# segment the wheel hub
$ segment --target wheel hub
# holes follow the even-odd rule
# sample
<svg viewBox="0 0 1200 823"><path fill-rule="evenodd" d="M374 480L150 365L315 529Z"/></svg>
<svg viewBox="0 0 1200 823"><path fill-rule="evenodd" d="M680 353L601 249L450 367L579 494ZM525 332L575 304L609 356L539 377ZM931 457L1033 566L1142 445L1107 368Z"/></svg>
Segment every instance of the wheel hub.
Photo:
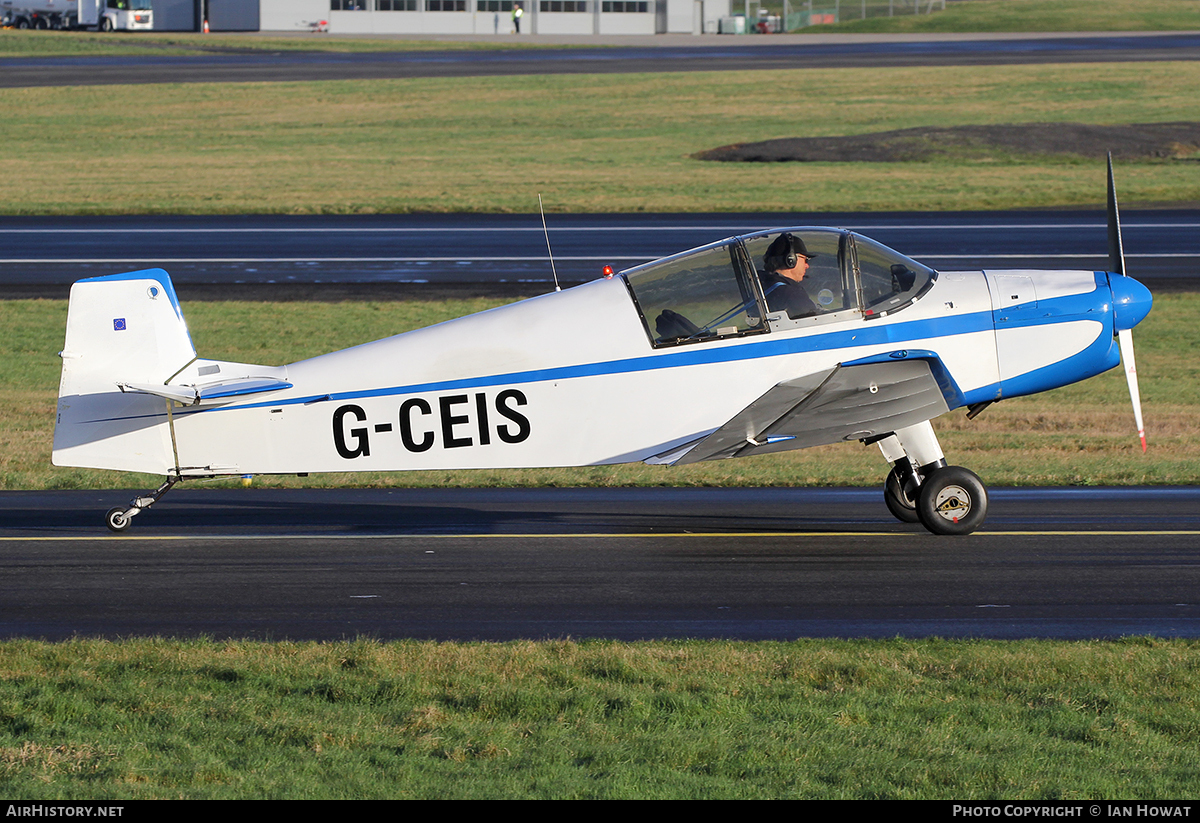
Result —
<svg viewBox="0 0 1200 823"><path fill-rule="evenodd" d="M935 499L935 512L948 521L956 523L971 512L971 499L969 493L960 485L949 485L938 493Z"/></svg>

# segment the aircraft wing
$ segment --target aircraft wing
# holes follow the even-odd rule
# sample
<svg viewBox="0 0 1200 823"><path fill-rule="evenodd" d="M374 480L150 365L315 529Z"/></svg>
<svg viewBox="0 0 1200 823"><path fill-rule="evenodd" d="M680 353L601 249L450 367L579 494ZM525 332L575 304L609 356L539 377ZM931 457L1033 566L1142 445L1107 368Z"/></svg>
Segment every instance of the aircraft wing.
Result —
<svg viewBox="0 0 1200 823"><path fill-rule="evenodd" d="M790 450L872 437L929 420L949 410L947 395L952 396L958 391L945 376L939 381L929 360L906 359L843 365L777 384L714 432L703 439L674 462L681 464Z"/></svg>

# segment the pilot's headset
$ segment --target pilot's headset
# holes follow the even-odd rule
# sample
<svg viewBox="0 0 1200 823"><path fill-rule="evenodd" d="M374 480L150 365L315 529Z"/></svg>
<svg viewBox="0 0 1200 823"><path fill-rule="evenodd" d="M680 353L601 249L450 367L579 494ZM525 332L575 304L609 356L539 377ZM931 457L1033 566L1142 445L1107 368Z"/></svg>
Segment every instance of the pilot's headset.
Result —
<svg viewBox="0 0 1200 823"><path fill-rule="evenodd" d="M802 240L789 232L784 232L771 243L765 252L763 260L764 266L767 271L776 271L794 268L797 264L799 255L808 256Z"/></svg>

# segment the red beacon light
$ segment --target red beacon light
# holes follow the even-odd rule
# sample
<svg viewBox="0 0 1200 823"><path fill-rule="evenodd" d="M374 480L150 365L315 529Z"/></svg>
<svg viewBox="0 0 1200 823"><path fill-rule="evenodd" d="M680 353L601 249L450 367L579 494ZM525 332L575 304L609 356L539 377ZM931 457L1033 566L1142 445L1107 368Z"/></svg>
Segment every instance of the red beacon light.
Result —
<svg viewBox="0 0 1200 823"><path fill-rule="evenodd" d="M611 279L614 275L614 271L611 265L604 265L602 272L605 279Z"/></svg>

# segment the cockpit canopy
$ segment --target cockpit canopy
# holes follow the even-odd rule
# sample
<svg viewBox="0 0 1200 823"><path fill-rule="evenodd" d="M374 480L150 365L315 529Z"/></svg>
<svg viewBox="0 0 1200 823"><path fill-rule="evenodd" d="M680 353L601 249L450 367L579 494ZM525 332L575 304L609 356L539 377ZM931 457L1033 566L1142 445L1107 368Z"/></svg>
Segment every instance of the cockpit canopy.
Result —
<svg viewBox="0 0 1200 823"><path fill-rule="evenodd" d="M882 317L904 308L925 293L935 280L938 273L870 239L848 231L822 228L798 228L767 231L736 237L626 270L622 273L642 317L653 346L677 345L799 327L859 315L866 320ZM793 249L792 254L780 256L780 249Z"/></svg>

